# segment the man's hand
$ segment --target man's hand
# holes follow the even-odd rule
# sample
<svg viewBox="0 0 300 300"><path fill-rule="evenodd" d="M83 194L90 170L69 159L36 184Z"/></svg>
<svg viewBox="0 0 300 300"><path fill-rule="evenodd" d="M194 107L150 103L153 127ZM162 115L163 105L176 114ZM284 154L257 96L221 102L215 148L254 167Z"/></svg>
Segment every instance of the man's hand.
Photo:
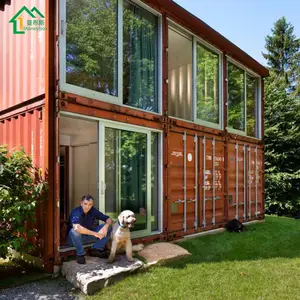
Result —
<svg viewBox="0 0 300 300"><path fill-rule="evenodd" d="M107 224L103 226L100 231L95 233L95 237L99 238L100 239L104 238L105 237L106 237L108 229L108 225Z"/></svg>
<svg viewBox="0 0 300 300"><path fill-rule="evenodd" d="M96 238L103 239L101 238L105 237L105 235L99 231L100 232L95 232L94 235Z"/></svg>
<svg viewBox="0 0 300 300"><path fill-rule="evenodd" d="M107 234L108 228L108 225L106 224L101 228L102 229L98 232L104 235L104 238Z"/></svg>

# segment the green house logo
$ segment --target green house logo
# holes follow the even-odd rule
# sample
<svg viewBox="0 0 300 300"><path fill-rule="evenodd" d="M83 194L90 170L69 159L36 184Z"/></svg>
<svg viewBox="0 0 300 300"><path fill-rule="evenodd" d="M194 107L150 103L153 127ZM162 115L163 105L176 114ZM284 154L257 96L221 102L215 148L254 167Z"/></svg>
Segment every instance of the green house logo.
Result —
<svg viewBox="0 0 300 300"><path fill-rule="evenodd" d="M26 31L31 30L46 30L45 26L44 28L45 19L44 15L35 7L34 7L30 10L25 6L23 6L13 17L13 18L8 22L13 24L13 33L16 34L25 34Z"/></svg>

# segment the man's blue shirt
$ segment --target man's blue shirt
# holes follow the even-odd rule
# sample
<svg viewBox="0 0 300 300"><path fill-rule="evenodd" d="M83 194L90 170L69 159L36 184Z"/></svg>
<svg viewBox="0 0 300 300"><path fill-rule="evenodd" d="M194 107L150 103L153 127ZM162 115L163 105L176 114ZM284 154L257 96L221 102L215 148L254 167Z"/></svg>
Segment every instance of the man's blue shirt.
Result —
<svg viewBox="0 0 300 300"><path fill-rule="evenodd" d="M81 206L79 206L72 210L72 211L69 218L68 227L68 233L72 227L73 229L73 224L79 224L84 227L90 230L92 229L94 224L95 224L95 220L100 220L104 222L110 217L102 213L97 209L94 207L91 208L87 214L85 214Z"/></svg>

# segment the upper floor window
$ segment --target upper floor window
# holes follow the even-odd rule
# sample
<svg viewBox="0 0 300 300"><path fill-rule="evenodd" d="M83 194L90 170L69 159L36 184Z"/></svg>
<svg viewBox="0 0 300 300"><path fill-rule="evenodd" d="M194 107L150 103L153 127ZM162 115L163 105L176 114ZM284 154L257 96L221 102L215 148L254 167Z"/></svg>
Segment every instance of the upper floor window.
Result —
<svg viewBox="0 0 300 300"><path fill-rule="evenodd" d="M160 85L159 78L160 52L161 47L160 36L160 16L154 11L149 11L145 5L139 6L134 2L122 0L67 0L61 2L61 33L60 40L61 55L60 78L61 90L100 100L116 103L154 112L159 112L159 91Z"/></svg>
<svg viewBox="0 0 300 300"><path fill-rule="evenodd" d="M175 117L194 122L207 126L221 129L222 123L222 93L221 78L222 74L221 69L221 52L213 49L204 42L200 42L196 37L186 32L177 25L170 23L168 33L168 111L169 115Z"/></svg>
<svg viewBox="0 0 300 300"><path fill-rule="evenodd" d="M221 92L220 80L221 68L220 64L221 60L220 55L198 43L197 44L197 92L197 119L207 122L219 125L220 124L221 110Z"/></svg>
<svg viewBox="0 0 300 300"><path fill-rule="evenodd" d="M193 46L192 37L176 27L169 27L168 34L168 38L169 42L168 47L168 76L169 80L168 89L168 109L169 115L183 119L193 121L192 110L192 81L193 51Z"/></svg>
<svg viewBox="0 0 300 300"><path fill-rule="evenodd" d="M239 134L255 137L259 137L258 119L259 113L258 114L259 91L259 83L258 78L251 75L241 68L230 62L228 62L228 122L228 129Z"/></svg>

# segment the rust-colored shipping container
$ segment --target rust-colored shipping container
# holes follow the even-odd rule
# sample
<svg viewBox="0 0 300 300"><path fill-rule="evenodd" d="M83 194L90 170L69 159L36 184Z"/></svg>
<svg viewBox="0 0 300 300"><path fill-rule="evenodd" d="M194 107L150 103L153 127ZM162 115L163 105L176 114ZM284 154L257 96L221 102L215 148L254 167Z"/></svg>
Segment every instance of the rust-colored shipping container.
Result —
<svg viewBox="0 0 300 300"><path fill-rule="evenodd" d="M11 19L25 6L29 9L36 7L41 11L45 12L45 1L32 1L26 0L24 1L12 1L11 5L5 7L5 12L1 12L0 24L2 32L0 36L0 65L3 71L0 74L0 111L6 110L22 103L40 96L45 93L45 31L30 31L25 34L14 34L12 27ZM25 17L26 11L19 15Z"/></svg>
<svg viewBox="0 0 300 300"><path fill-rule="evenodd" d="M43 168L44 164L44 160L43 156L44 150L44 136L43 129L44 131L43 114L43 107L39 105L39 107L19 113L1 120L0 123L1 130L0 143L1 145L6 144L10 149L23 147L25 152L32 157L34 163L38 168Z"/></svg>
<svg viewBox="0 0 300 300"><path fill-rule="evenodd" d="M188 235L223 227L227 221L236 218L243 222L261 219L264 215L264 176L263 123L264 77L268 76L268 70L213 29L171 0L98 1L100 14L93 15L94 9L85 9L90 18L102 18L93 28L77 13L76 1L51 0L16 2L6 5L0 0L0 21L2 33L0 41L0 144L7 144L11 148L21 146L32 156L36 165L43 168L47 175L50 190L48 198L38 212L39 236L42 242L41 254L46 270L50 272L75 250L66 243L68 216L83 194L91 193L96 200L95 206L115 219L122 209L131 209L137 215L137 224L132 232L133 243L175 239ZM85 37L93 43L92 32L111 34L114 43L99 41L90 47L86 47ZM32 25L35 18L35 24L46 28L15 33L22 29L22 24ZM14 23L9 21L24 7L19 19ZM127 24L147 24L146 28L132 28ZM141 18L143 22L127 22L128 18ZM86 31L75 31L79 23ZM122 42L124 47L115 47ZM140 31L145 33L139 38Z"/></svg>

